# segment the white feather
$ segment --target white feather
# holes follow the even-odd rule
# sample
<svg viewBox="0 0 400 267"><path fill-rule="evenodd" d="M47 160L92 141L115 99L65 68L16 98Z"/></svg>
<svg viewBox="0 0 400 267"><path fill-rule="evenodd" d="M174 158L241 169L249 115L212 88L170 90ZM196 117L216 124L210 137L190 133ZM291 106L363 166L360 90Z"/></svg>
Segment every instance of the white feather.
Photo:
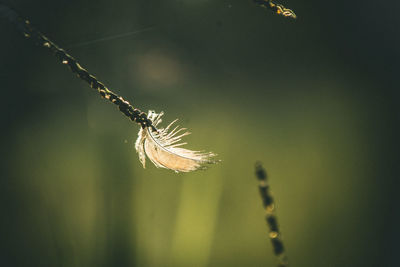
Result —
<svg viewBox="0 0 400 267"><path fill-rule="evenodd" d="M145 168L146 155L154 164L157 167L165 168L173 170L176 172L188 172L205 168L206 164L216 163L216 161L211 159L216 155L210 152L194 151L179 147L186 144L181 142L181 138L190 134L185 128L179 128L177 125L173 130L169 131L171 127L177 120L172 121L166 128L158 128L157 125L162 122L161 118L164 113L162 112L158 114L153 111L149 111L148 118L153 121L153 125L159 130L157 132L148 127L140 129L135 145L135 147L139 155L139 159Z"/></svg>

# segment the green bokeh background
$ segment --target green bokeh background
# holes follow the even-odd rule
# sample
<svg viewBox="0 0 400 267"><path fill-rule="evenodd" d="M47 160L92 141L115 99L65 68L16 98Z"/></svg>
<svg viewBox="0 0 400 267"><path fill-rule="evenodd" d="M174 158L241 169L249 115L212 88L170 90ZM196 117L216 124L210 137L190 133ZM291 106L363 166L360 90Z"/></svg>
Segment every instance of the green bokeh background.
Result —
<svg viewBox="0 0 400 267"><path fill-rule="evenodd" d="M187 139L189 149L214 151L222 162L205 171L182 174L156 168L150 164L143 170L133 147L139 128L72 74L47 51L28 42L5 21L0 22L1 134L0 226L1 242L0 266L276 266L254 174L254 163L259 159L267 169L277 206L278 217L291 266L397 266L399 231L398 192L398 86L399 34L398 2L390 1L383 6L375 1L284 1L299 16L298 20L294 21L277 16L247 0L163 0L13 1L5 1L31 20L34 25L71 54L85 67L113 90L142 110L165 111L165 123L176 118L193 133ZM139 30L145 31L120 38L100 39Z"/></svg>

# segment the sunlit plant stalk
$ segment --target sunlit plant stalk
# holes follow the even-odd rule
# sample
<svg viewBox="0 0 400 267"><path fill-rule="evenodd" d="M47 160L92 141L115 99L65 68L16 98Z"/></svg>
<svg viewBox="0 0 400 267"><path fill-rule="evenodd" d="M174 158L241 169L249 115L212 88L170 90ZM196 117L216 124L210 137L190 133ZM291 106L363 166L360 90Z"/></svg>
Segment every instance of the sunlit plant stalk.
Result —
<svg viewBox="0 0 400 267"><path fill-rule="evenodd" d="M43 47L51 51L59 60L63 64L68 66L72 72L76 74L81 79L89 84L91 88L97 91L101 97L116 105L120 111L132 121L140 125L141 129L135 146L142 164L145 168L145 155L158 167L170 169L179 172L187 172L205 168L205 164L211 164L216 162L213 158L216 154L190 150L179 147L187 143L180 143L182 137L189 134L188 132L181 133L187 129L175 127L170 133L168 130L176 120L171 123L167 128L156 128L161 121L162 112L158 114L153 111L150 111L151 116L134 107L120 96L109 89L101 82L80 65L78 61L44 35L31 25L30 21L22 18L15 11L4 4L0 3L0 17L3 17L16 26L17 30L21 32L27 39L32 40L35 44Z"/></svg>
<svg viewBox="0 0 400 267"><path fill-rule="evenodd" d="M283 16L295 19L297 18L296 14L292 10L287 8L280 4L278 4L271 0L254 0L255 3L260 6L271 10L275 13Z"/></svg>

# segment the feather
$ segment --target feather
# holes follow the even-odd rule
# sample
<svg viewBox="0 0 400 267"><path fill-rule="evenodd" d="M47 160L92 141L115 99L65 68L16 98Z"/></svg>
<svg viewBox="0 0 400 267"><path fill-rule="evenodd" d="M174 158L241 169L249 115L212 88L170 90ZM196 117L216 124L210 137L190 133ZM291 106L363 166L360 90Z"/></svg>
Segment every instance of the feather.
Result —
<svg viewBox="0 0 400 267"><path fill-rule="evenodd" d="M212 164L218 162L211 159L217 155L210 152L194 151L180 147L186 144L186 143L181 142L182 137L191 134L184 128L180 128L177 126L172 130L170 130L177 120L172 121L166 128L159 128L156 126L162 122L161 118L164 113L156 113L153 111L149 111L148 118L152 121L154 126L157 127L157 131L155 131L149 127L141 128L138 135L135 145L140 161L145 169L146 155L155 166L158 167L174 170L176 172L188 172L206 168L205 164Z"/></svg>

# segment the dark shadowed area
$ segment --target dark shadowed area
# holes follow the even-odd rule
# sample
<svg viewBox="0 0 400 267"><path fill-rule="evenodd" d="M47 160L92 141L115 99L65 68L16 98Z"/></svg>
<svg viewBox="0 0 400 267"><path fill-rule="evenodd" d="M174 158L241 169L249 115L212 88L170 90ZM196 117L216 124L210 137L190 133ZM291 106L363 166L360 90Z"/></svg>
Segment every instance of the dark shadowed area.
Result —
<svg viewBox="0 0 400 267"><path fill-rule="evenodd" d="M29 42L5 20L0 19L1 150L0 187L0 266L63 266L67 267L112 266L276 266L254 170L255 161L260 160L268 171L271 188L277 207L278 220L291 267L397 266L400 237L399 186L399 116L400 4L396 1L347 1L287 0L280 2L297 13L298 20L287 19L255 5L252 0L110 0L8 0L2 2L11 6L58 45L64 48L102 82L143 111L165 111L164 125L176 118L193 133L185 139L190 149L214 151L222 162L207 170L184 174L156 168L149 162L144 170L133 147L139 128L73 74L48 51Z"/></svg>

